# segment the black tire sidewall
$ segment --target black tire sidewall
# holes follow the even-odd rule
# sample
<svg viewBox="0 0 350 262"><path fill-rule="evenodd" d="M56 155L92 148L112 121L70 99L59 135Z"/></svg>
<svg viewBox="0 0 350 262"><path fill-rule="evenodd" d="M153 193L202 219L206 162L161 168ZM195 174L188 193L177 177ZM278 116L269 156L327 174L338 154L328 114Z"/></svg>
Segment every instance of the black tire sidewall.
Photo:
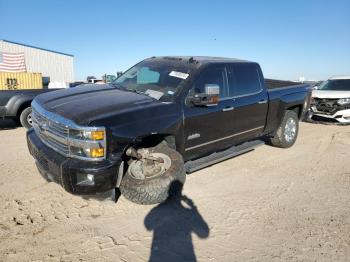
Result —
<svg viewBox="0 0 350 262"><path fill-rule="evenodd" d="M28 107L26 108L21 112L20 117L20 121L21 125L27 129L31 128L32 126L27 120L28 114L29 116L32 112L32 111L31 107Z"/></svg>

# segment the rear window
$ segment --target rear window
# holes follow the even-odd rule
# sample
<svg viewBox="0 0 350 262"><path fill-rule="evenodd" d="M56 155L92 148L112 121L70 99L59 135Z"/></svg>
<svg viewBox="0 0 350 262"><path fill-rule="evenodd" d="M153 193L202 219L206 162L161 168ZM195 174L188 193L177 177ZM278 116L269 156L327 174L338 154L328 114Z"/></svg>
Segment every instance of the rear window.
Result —
<svg viewBox="0 0 350 262"><path fill-rule="evenodd" d="M231 97L242 96L256 93L262 90L259 74L258 67L254 64L248 64L241 63L243 64L234 64L228 66L228 72L229 94Z"/></svg>

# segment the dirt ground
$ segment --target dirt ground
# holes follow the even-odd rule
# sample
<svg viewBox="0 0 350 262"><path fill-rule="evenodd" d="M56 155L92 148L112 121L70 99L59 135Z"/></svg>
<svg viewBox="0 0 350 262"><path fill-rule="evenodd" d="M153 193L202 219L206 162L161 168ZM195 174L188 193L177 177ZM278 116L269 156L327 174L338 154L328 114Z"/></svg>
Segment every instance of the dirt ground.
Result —
<svg viewBox="0 0 350 262"><path fill-rule="evenodd" d="M116 204L109 200L86 199L68 194L57 184L45 182L38 173L33 160L27 151L24 128L14 128L10 122L1 122L0 135L0 261L149 261L183 261L196 259L202 261L350 261L350 126L321 125L302 123L299 138L295 146L286 150L263 145L254 151L189 175L185 184L183 201L160 205L142 206L131 203L121 196Z"/></svg>

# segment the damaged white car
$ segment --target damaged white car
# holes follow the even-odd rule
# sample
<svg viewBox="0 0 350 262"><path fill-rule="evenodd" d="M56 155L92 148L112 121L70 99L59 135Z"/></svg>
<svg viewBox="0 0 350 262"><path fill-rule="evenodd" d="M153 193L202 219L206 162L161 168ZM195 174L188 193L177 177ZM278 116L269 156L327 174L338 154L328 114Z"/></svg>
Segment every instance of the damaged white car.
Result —
<svg viewBox="0 0 350 262"><path fill-rule="evenodd" d="M350 76L344 76L342 77L333 77L326 81L321 84L312 94L310 118L313 116L317 116L322 118L335 120L340 123L347 124L345 123L350 123Z"/></svg>

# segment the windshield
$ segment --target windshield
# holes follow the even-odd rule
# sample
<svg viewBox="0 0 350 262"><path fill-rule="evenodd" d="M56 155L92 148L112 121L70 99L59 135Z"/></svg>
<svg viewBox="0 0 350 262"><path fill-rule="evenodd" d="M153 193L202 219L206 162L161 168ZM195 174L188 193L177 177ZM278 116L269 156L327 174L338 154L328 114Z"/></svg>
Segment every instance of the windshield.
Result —
<svg viewBox="0 0 350 262"><path fill-rule="evenodd" d="M118 87L126 90L144 94L163 102L173 102L175 96L188 78L191 72L188 64L165 60L146 60L136 65L127 71L112 83Z"/></svg>
<svg viewBox="0 0 350 262"><path fill-rule="evenodd" d="M350 79L338 79L336 80L329 80L324 82L319 86L318 90L323 90L340 91L350 91Z"/></svg>

